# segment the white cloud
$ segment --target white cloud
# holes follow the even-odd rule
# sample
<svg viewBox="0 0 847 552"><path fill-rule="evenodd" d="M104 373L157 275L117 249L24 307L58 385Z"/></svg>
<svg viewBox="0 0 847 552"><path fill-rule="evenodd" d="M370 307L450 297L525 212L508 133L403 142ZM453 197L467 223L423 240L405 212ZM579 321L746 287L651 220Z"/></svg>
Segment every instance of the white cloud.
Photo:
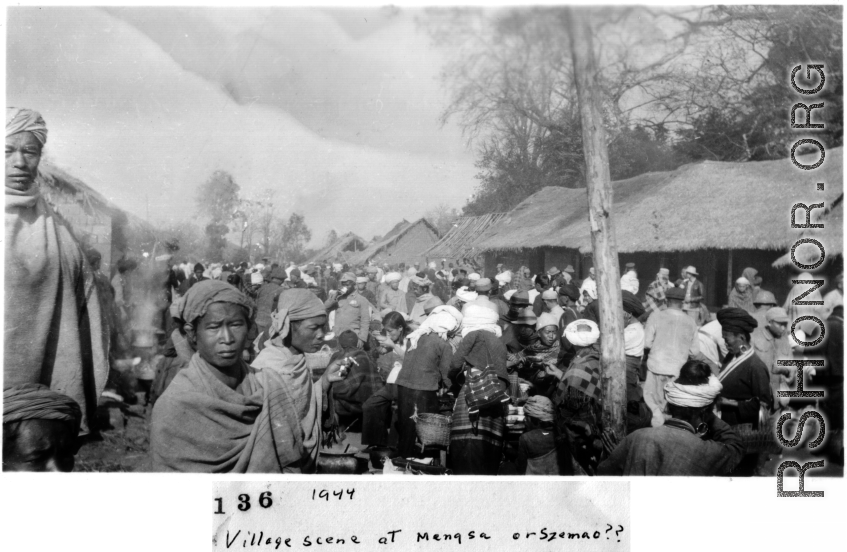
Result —
<svg viewBox="0 0 847 552"><path fill-rule="evenodd" d="M415 218L435 204L445 202L459 207L474 185L472 158L457 144L454 155L444 154L444 137L431 121L421 121L435 147L430 152L361 145L324 137L273 105L235 103L218 85L179 65L160 45L124 21L96 9L75 9L9 10L7 103L41 110L49 125L48 156L125 208L143 217L148 198L151 218L159 221L189 216L193 212L195 188L217 169L229 170L247 194L268 187L277 188L281 211L302 210L318 241L332 228L355 231L366 237L383 233L401 218ZM348 65L356 44L338 28L330 34L344 46ZM386 28L359 41L359 47L385 38ZM251 26L253 21L233 21L233 30ZM406 121L393 132L412 132ZM393 56L383 53L370 59L391 61ZM300 41L310 33L303 24ZM313 16L326 21L325 13Z"/></svg>

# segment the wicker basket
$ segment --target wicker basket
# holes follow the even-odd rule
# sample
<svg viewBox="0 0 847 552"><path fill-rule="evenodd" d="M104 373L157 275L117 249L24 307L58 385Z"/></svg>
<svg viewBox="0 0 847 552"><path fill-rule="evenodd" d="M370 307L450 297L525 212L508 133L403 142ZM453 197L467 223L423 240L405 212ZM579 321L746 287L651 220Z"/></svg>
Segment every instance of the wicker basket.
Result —
<svg viewBox="0 0 847 552"><path fill-rule="evenodd" d="M425 413L415 415L416 429L417 436L423 447L433 445L447 447L450 442L450 437L452 418L441 414Z"/></svg>

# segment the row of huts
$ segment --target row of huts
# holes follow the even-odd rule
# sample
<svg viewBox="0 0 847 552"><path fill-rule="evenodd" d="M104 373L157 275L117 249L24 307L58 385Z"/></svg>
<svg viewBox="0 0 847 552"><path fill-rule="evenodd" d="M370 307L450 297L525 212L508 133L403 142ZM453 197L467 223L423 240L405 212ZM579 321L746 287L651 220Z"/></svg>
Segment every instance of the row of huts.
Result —
<svg viewBox="0 0 847 552"><path fill-rule="evenodd" d="M685 165L673 171L648 173L614 183L612 218L620 264L635 262L643 291L661 268L668 268L674 280L686 266L695 266L706 289L708 303L716 307L725 303L733 282L747 266L757 269L765 287L783 298L791 287L790 279L797 273L787 252L799 238L814 238L825 244L827 260L816 273L831 277L842 270L843 226L843 148L828 150L824 164L812 172L796 168L789 159L755 162L701 162ZM310 259L314 262L346 262L352 266L372 262L391 264L442 261L493 276L499 263L513 270L526 265L535 275L550 268L574 266L577 278L584 278L593 264L586 189L546 187L524 200L509 212L459 218L443 237L425 218L412 222L402 221L380 240L369 244L351 232ZM814 210L811 223L824 223L825 229L797 229L791 227L791 212L796 203L824 204L827 208ZM794 253L797 259L810 265L819 256L815 247L803 246ZM802 208L797 213L797 223L805 222Z"/></svg>

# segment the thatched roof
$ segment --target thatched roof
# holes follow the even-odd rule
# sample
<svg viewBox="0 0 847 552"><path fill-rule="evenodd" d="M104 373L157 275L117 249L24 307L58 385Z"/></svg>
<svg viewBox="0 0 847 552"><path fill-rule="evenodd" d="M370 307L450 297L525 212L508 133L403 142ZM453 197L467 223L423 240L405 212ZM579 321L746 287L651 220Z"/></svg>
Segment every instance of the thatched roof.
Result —
<svg viewBox="0 0 847 552"><path fill-rule="evenodd" d="M39 173L38 182L43 196L54 209L60 211L56 195L71 196L88 212L100 211L107 213L111 217L126 213L112 203L101 194L80 180L44 159L39 165Z"/></svg>
<svg viewBox="0 0 847 552"><path fill-rule="evenodd" d="M138 240L145 241L155 241L156 232L155 227L143 219L118 207L101 194L82 181L44 159L39 165L39 172L38 183L44 198L61 217L63 209L61 197L70 198L82 207L85 212L95 216L99 213L105 214L112 219L117 220Z"/></svg>
<svg viewBox="0 0 847 552"><path fill-rule="evenodd" d="M824 164L813 171L804 171L794 167L790 160L737 163L707 161L682 166L674 171L648 173L626 180L614 182L613 220L619 252L670 252L703 249L784 249L797 239L797 231L791 229L789 220L792 206L799 201L833 203L843 192L843 148L828 150ZM525 248L558 247L577 249L584 253L591 251L586 189L547 187L522 202L497 224L493 225L479 241L477 247L484 250L516 250ZM816 182L825 182L825 191L816 191Z"/></svg>
<svg viewBox="0 0 847 552"><path fill-rule="evenodd" d="M439 257L443 258L460 259L472 257L480 252L475 246L486 230L506 216L506 213L492 213L480 216L459 218L445 235L424 254L428 257L435 258Z"/></svg>
<svg viewBox="0 0 847 552"><path fill-rule="evenodd" d="M348 232L339 238L334 242L321 250L311 257L307 262L332 262L338 260L346 260L358 251L363 251L366 247L366 241L352 232Z"/></svg>
<svg viewBox="0 0 847 552"><path fill-rule="evenodd" d="M818 240L825 248L827 258L830 259L836 256L843 256L843 194L828 207L822 216L812 217L811 224L824 224L824 229L806 229L794 238L810 238ZM810 265L815 263L820 257L818 247L813 244L802 244L795 250L795 257L799 263ZM792 264L789 251L775 261L771 266L778 268ZM798 211L797 222L804 220L804 215L800 215L801 211ZM815 215L821 210L814 210Z"/></svg>
<svg viewBox="0 0 847 552"><path fill-rule="evenodd" d="M416 221L411 223L404 221L397 225L384 237L380 240L372 244L366 249L360 253L352 255L347 262L353 266L363 265L386 249L392 246L402 239L409 231L419 225L424 225L433 232L437 240L440 236L437 228L424 218L421 218ZM404 256L415 257L422 256L423 251L409 251L408 255L402 251L392 255L401 261L405 261Z"/></svg>

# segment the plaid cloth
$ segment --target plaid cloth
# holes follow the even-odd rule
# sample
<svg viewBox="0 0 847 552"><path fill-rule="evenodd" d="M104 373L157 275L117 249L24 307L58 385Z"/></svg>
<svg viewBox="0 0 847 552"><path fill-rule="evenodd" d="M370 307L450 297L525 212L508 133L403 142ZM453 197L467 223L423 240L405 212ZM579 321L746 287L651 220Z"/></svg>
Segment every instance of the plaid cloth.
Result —
<svg viewBox="0 0 847 552"><path fill-rule="evenodd" d="M563 384L568 388L575 389L590 397L600 401L602 396L600 369L599 368L599 353L592 348L590 349L583 349L574 359L564 375Z"/></svg>
<svg viewBox="0 0 847 552"><path fill-rule="evenodd" d="M474 417L473 425L465 398L467 388L465 384L461 389L454 406L451 431L451 442L466 440L482 440L497 446L502 446L505 431L505 414L508 408L505 404L482 411ZM476 425L476 431L473 430Z"/></svg>
<svg viewBox="0 0 847 552"><path fill-rule="evenodd" d="M644 320L653 312L659 310L666 305L666 290L672 285L669 283L663 284L657 280L650 283L645 293L645 299L642 303L645 309Z"/></svg>

